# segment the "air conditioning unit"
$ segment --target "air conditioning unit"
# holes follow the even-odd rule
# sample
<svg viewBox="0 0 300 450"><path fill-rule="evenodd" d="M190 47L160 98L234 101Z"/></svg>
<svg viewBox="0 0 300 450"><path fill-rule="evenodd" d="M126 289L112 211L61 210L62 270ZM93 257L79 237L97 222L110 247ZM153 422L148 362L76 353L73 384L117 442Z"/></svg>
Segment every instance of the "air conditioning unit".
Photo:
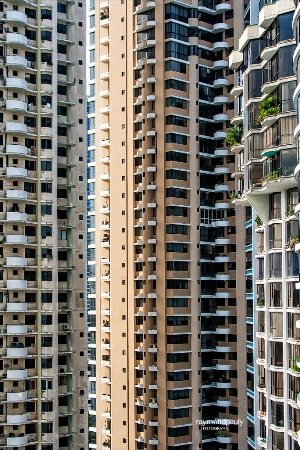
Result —
<svg viewBox="0 0 300 450"><path fill-rule="evenodd" d="M70 328L69 324L63 324L63 330L69 330Z"/></svg>

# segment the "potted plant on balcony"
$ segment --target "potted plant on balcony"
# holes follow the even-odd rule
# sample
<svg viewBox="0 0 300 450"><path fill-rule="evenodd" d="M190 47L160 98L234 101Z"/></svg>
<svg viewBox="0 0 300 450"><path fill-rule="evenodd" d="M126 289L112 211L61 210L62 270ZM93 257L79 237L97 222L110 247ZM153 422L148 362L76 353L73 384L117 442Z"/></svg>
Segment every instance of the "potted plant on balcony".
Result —
<svg viewBox="0 0 300 450"><path fill-rule="evenodd" d="M279 171L277 170L271 172L266 176L265 180L267 181L270 181L278 178L279 176Z"/></svg>
<svg viewBox="0 0 300 450"><path fill-rule="evenodd" d="M274 97L270 96L261 102L259 106L260 112L260 114L258 118L258 123L261 124L266 117L279 114L280 110L280 106L276 105L276 101Z"/></svg>
<svg viewBox="0 0 300 450"><path fill-rule="evenodd" d="M255 221L257 227L261 227L263 224L263 222L259 216L256 216Z"/></svg>
<svg viewBox="0 0 300 450"><path fill-rule="evenodd" d="M238 198L238 194L237 193L233 191L233 193L232 191L229 195L229 199L233 200Z"/></svg>
<svg viewBox="0 0 300 450"><path fill-rule="evenodd" d="M300 371L300 367L298 367L297 363L295 364L293 364L291 368L291 370L295 372L299 372ZM300 366L300 361L299 364Z"/></svg>
<svg viewBox="0 0 300 450"><path fill-rule="evenodd" d="M233 440L232 439L230 435L227 430L223 429L225 430L218 430L216 434L217 438L217 442L222 443L229 443Z"/></svg>
<svg viewBox="0 0 300 450"><path fill-rule="evenodd" d="M231 126L227 132L226 139L226 143L231 147L241 144L243 136L243 127Z"/></svg>
<svg viewBox="0 0 300 450"><path fill-rule="evenodd" d="M292 250L292 251L294 250L296 245L299 241L300 240L296 237L291 237L286 246L286 248Z"/></svg>
<svg viewBox="0 0 300 450"><path fill-rule="evenodd" d="M295 215L295 210L293 209L291 209L286 212L286 216L287 218Z"/></svg>

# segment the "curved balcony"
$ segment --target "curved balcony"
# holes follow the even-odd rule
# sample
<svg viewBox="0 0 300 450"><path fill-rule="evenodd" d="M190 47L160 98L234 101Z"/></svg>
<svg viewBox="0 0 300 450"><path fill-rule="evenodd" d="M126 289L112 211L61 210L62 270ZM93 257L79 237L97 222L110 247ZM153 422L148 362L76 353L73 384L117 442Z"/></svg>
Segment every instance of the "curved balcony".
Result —
<svg viewBox="0 0 300 450"><path fill-rule="evenodd" d="M218 60L213 63L213 68L214 70L226 68L228 67L228 60Z"/></svg>
<svg viewBox="0 0 300 450"><path fill-rule="evenodd" d="M26 80L21 78L6 78L5 81L5 85L7 88L14 89L18 89L27 90L27 87L28 85ZM14 101L12 100L7 100L7 102ZM27 65L27 60L24 58L26 62Z"/></svg>
<svg viewBox="0 0 300 450"><path fill-rule="evenodd" d="M231 364L229 363L217 363L216 366L216 370L221 370L226 371L231 370Z"/></svg>
<svg viewBox="0 0 300 450"><path fill-rule="evenodd" d="M6 109L11 111L22 112L26 112L28 108L28 106L26 102L18 100L6 100Z"/></svg>
<svg viewBox="0 0 300 450"><path fill-rule="evenodd" d="M218 334L230 334L231 331L230 328L226 327L217 327L215 333Z"/></svg>
<svg viewBox="0 0 300 450"><path fill-rule="evenodd" d="M27 43L28 41L26 36L20 33L12 32L6 34L6 43L9 44L23 46L27 46Z"/></svg>
<svg viewBox="0 0 300 450"><path fill-rule="evenodd" d="M28 173L27 169L18 167L6 167L6 173L7 177L15 178L22 177L27 177ZM18 190L14 191L17 192L17 191ZM24 191L19 191L22 192Z"/></svg>
<svg viewBox="0 0 300 450"><path fill-rule="evenodd" d="M213 116L213 121L216 123L223 122L228 120L228 114L224 113L219 113L221 114L217 114Z"/></svg>
<svg viewBox="0 0 300 450"><path fill-rule="evenodd" d="M239 68L243 61L243 53L238 50L234 50L230 53L229 58L229 68L233 70L235 70Z"/></svg>
<svg viewBox="0 0 300 450"><path fill-rule="evenodd" d="M18 435L20 436L12 437L7 437L7 446L10 447L20 447L27 446L28 442L28 436L24 436Z"/></svg>
<svg viewBox="0 0 300 450"><path fill-rule="evenodd" d="M222 32L227 30L229 28L228 24L224 22L219 22L221 23L217 23L213 25L213 32L216 33Z"/></svg>
<svg viewBox="0 0 300 450"><path fill-rule="evenodd" d="M28 151L28 150L26 146L18 145L6 145L5 150L6 154L19 155L26 156Z"/></svg>
<svg viewBox="0 0 300 450"><path fill-rule="evenodd" d="M224 389L231 388L231 380L223 379L219 380L221 381L217 381L216 386L216 387L220 389Z"/></svg>
<svg viewBox="0 0 300 450"><path fill-rule="evenodd" d="M6 22L9 22L18 24L22 24L26 26L28 22L28 19L26 14L22 12L13 10L7 11L6 10L5 16Z"/></svg>
<svg viewBox="0 0 300 450"><path fill-rule="evenodd" d="M17 68L24 69L28 67L28 62L26 58L21 56L19 56L7 55L5 61L7 66Z"/></svg>
<svg viewBox="0 0 300 450"><path fill-rule="evenodd" d="M6 193L6 198L9 199L23 200L27 200L28 195L27 191L17 190L18 189L14 190L7 190Z"/></svg>
<svg viewBox="0 0 300 450"><path fill-rule="evenodd" d="M226 353L231 352L231 346L224 344L226 345L219 346L221 345L217 345L215 350L217 351L215 352L221 352Z"/></svg>
<svg viewBox="0 0 300 450"><path fill-rule="evenodd" d="M231 401L228 399L217 399L217 406L222 407L227 407L231 406Z"/></svg>
<svg viewBox="0 0 300 450"><path fill-rule="evenodd" d="M221 435L216 437L216 441L219 443L225 444L229 444L232 443L232 437L230 436L221 436Z"/></svg>
<svg viewBox="0 0 300 450"><path fill-rule="evenodd" d="M26 134L27 132L27 125L17 122L6 122L6 127L5 131L8 133L22 133Z"/></svg>

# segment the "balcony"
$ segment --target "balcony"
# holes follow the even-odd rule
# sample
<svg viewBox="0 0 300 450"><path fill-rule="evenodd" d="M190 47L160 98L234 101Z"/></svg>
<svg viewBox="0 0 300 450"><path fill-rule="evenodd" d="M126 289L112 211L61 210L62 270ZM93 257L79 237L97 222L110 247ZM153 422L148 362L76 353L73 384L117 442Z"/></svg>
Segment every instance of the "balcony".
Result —
<svg viewBox="0 0 300 450"><path fill-rule="evenodd" d="M25 392L15 392L7 393L7 402L17 403L20 402L26 401L28 397L27 391L23 391Z"/></svg>
<svg viewBox="0 0 300 450"><path fill-rule="evenodd" d="M28 237L25 235L6 235L6 244L24 245L26 245L28 241Z"/></svg>
<svg viewBox="0 0 300 450"><path fill-rule="evenodd" d="M6 145L5 150L6 154L18 155L22 156L26 156L28 151L26 146L18 145Z"/></svg>
<svg viewBox="0 0 300 450"><path fill-rule="evenodd" d="M26 213L16 212L7 212L6 219L7 221L12 222L27 222L28 218Z"/></svg>
<svg viewBox="0 0 300 450"><path fill-rule="evenodd" d="M18 100L6 100L6 109L9 110L19 112L26 112L28 108L28 106L26 102Z"/></svg>
<svg viewBox="0 0 300 450"><path fill-rule="evenodd" d="M16 325L7 325L7 329L6 334L9 335L23 335L27 334L28 330L28 326L23 324L20 324Z"/></svg>
<svg viewBox="0 0 300 450"><path fill-rule="evenodd" d="M6 176L9 177L13 178L16 177L27 177L28 173L27 169L18 167L6 167ZM13 192L18 196L17 192L19 192L16 190L12 191L11 189L10 193ZM23 195L23 199L25 199L24 194L19 194L19 198L21 198L21 195ZM25 192L23 191L18 191L21 192ZM27 195L26 198L27 200Z"/></svg>
<svg viewBox="0 0 300 450"><path fill-rule="evenodd" d="M157 400L153 398L153 399L150 400L149 407L152 408L158 408Z"/></svg>
<svg viewBox="0 0 300 450"><path fill-rule="evenodd" d="M239 52L241 52L250 40L257 39L260 34L261 29L260 31L259 25L251 25L246 27L239 40Z"/></svg>
<svg viewBox="0 0 300 450"><path fill-rule="evenodd" d="M7 417L7 424L12 425L16 425L25 423L28 421L28 417L27 413L23 414L18 414L12 415L8 414Z"/></svg>
<svg viewBox="0 0 300 450"><path fill-rule="evenodd" d="M231 370L231 364L229 363L225 363L226 362L222 363L217 363L216 366L216 370L222 370L224 371Z"/></svg>
<svg viewBox="0 0 300 450"><path fill-rule="evenodd" d="M10 66L15 68L26 69L27 69L28 65L28 62L26 58L25 57L17 56L6 56L6 65L10 67ZM8 79L9 80L10 80L9 77L6 81L6 84ZM13 80L19 80L17 78ZM10 79L12 80L14 79Z"/></svg>
<svg viewBox="0 0 300 450"><path fill-rule="evenodd" d="M12 447L22 447L27 445L28 443L28 436L25 436L21 434L19 436L13 437L7 437L7 446ZM11 433L9 434L14 434L12 433Z"/></svg>
<svg viewBox="0 0 300 450"><path fill-rule="evenodd" d="M7 379L15 380L19 380L26 379L27 377L27 369L23 369L25 370L7 370ZM18 350L16 349L15 349L13 350Z"/></svg>
<svg viewBox="0 0 300 450"><path fill-rule="evenodd" d="M26 290L27 288L27 280L7 280L7 289L10 290Z"/></svg>
<svg viewBox="0 0 300 450"><path fill-rule="evenodd" d="M149 440L149 444L152 445L158 445L158 439L154 438L150 438Z"/></svg>
<svg viewBox="0 0 300 450"><path fill-rule="evenodd" d="M234 50L230 53L229 58L229 68L233 70L235 70L239 68L243 61L243 53L237 50Z"/></svg>
<svg viewBox="0 0 300 450"><path fill-rule="evenodd" d="M27 46L27 43L28 41L26 36L22 34L14 32L10 32L6 34L6 43L9 44L20 46Z"/></svg>
<svg viewBox="0 0 300 450"><path fill-rule="evenodd" d="M227 407L231 406L231 402L230 399L225 399L219 398L221 399L217 399L217 406L222 407Z"/></svg>
<svg viewBox="0 0 300 450"><path fill-rule="evenodd" d="M9 133L27 133L27 125L23 124L19 122L6 122L6 127L5 131Z"/></svg>
<svg viewBox="0 0 300 450"><path fill-rule="evenodd" d="M218 381L217 380L216 387L220 389L224 389L231 388L231 380L223 378Z"/></svg>
<svg viewBox="0 0 300 450"><path fill-rule="evenodd" d="M26 14L22 12L11 10L10 11L6 11L5 16L6 23L7 22L9 22L18 24L26 26L28 22L28 19Z"/></svg>
<svg viewBox="0 0 300 450"><path fill-rule="evenodd" d="M6 78L5 81L5 86L8 88L12 89L16 89L27 90L27 82L25 79L19 78ZM24 58L26 62L26 68L27 66L27 60ZM7 100L8 102L13 100Z"/></svg>
<svg viewBox="0 0 300 450"><path fill-rule="evenodd" d="M25 191L19 190L15 189L17 190L7 190L6 193L6 198L9 199L23 200L27 200L27 192Z"/></svg>
<svg viewBox="0 0 300 450"><path fill-rule="evenodd" d="M221 431L217 433L216 441L219 443L224 444L228 444L232 443L232 437L228 435L226 431Z"/></svg>
<svg viewBox="0 0 300 450"><path fill-rule="evenodd" d="M9 358L21 358L27 356L28 352L28 350L26 347L19 345L20 346L15 345L8 348L7 349L7 355L5 355Z"/></svg>

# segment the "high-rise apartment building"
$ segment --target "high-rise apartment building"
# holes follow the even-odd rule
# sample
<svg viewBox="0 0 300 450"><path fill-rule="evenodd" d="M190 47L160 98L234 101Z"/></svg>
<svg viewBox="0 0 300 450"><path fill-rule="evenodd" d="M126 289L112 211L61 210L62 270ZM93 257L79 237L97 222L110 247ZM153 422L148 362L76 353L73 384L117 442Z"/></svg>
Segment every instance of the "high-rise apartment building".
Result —
<svg viewBox="0 0 300 450"><path fill-rule="evenodd" d="M87 449L87 383L86 304L85 293L86 261L85 140L85 12L83 2L47 0L40 2L34 0L0 1L0 261L0 448L55 450L60 449Z"/></svg>
<svg viewBox="0 0 300 450"><path fill-rule="evenodd" d="M89 435L91 449L131 450L149 448L154 450L243 449L247 438L246 367L246 329L244 321L238 321L237 309L238 301L245 310L245 279L239 294L236 289L237 254L241 254L238 271L246 270L243 255L236 247L236 215L228 194L234 190L234 158L225 143L226 131L234 112L233 98L229 93L234 84L233 73L228 67L228 55L237 42L233 30L239 36L244 27L244 12L247 21L249 12L241 0L191 0L179 1L114 0L99 2L89 0L89 66L88 197L89 381L90 402ZM200 421L233 420L237 422L217 430L217 424L202 426ZM240 222L245 223L244 209L240 208ZM245 423L238 427L238 418Z"/></svg>
<svg viewBox="0 0 300 450"><path fill-rule="evenodd" d="M300 365L299 340L300 299L299 294L299 263L297 254L299 245L298 204L298 191L294 173L299 158L295 138L298 139L295 107L297 103L296 72L298 59L295 38L298 39L298 25L299 5L295 13L295 1L259 1L259 13L256 21L246 28L240 38L238 47L230 56L230 67L236 69L236 85L234 89L238 105L243 105L243 110L237 111L243 119L243 134L235 128L236 141L231 149L236 155L236 169L240 174L237 184L237 203L248 204L247 210L251 252L249 259L250 275L253 281L253 326L252 330L254 359L253 377L248 377L253 394L254 427L249 427L249 448L260 448L290 450L299 449L300 416L299 411L300 400L299 369Z"/></svg>

